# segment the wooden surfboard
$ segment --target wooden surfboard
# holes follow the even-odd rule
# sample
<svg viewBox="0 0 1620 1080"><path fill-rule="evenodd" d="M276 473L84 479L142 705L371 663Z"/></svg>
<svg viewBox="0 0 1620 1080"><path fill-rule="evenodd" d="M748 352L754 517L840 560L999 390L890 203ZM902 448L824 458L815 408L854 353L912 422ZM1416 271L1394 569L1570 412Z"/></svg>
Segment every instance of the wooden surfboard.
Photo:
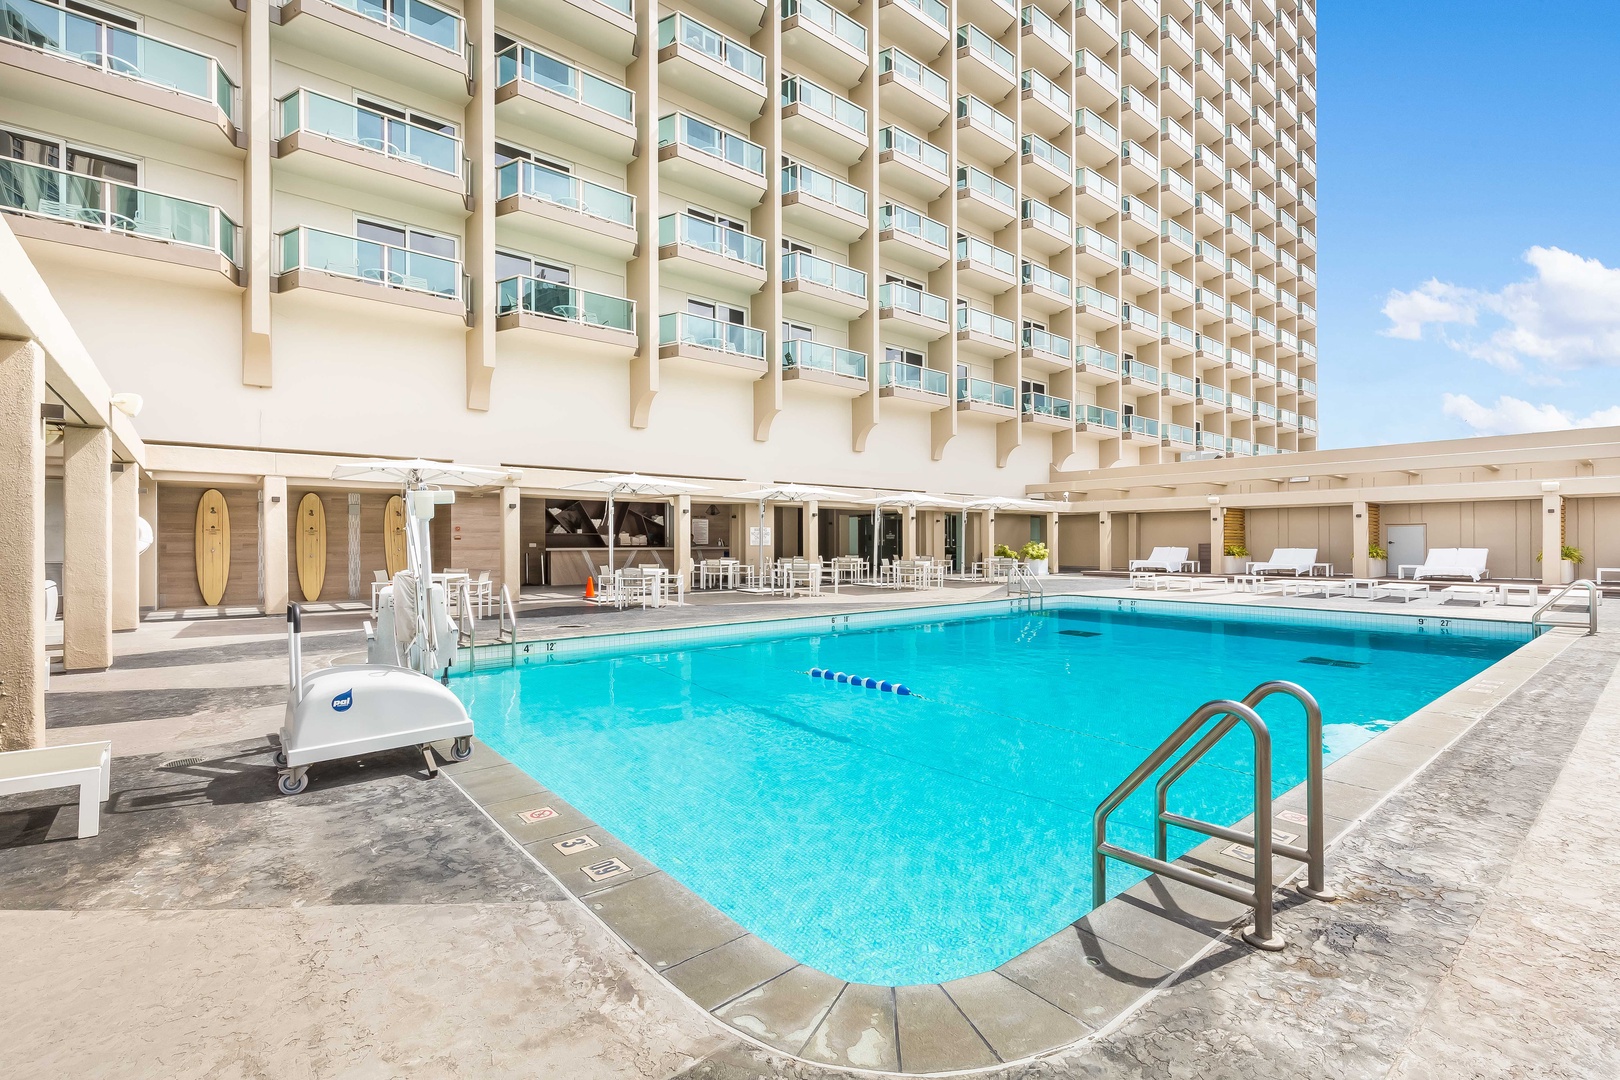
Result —
<svg viewBox="0 0 1620 1080"><path fill-rule="evenodd" d="M389 499L384 512L384 548L386 572L391 579L407 567L405 504L402 497L396 495Z"/></svg>
<svg viewBox="0 0 1620 1080"><path fill-rule="evenodd" d="M297 574L304 599L310 603L318 600L323 586L326 563L326 524L323 504L318 494L312 492L306 494L299 503L296 536Z"/></svg>
<svg viewBox="0 0 1620 1080"><path fill-rule="evenodd" d="M216 606L220 604L228 581L229 569L229 517L225 497L216 489L208 489L200 497L196 512L195 531L195 556L198 585L205 606Z"/></svg>

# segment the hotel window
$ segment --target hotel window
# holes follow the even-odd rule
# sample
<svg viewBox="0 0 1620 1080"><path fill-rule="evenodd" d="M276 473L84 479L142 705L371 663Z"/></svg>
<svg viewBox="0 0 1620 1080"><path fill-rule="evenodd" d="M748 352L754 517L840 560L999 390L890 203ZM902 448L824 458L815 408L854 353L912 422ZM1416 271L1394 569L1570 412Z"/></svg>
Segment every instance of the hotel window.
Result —
<svg viewBox="0 0 1620 1080"><path fill-rule="evenodd" d="M381 124L363 115L359 117L360 130L358 134L363 143L368 138L383 138L385 146L404 148L409 145L408 136L402 133L396 135L394 130L395 122L410 124L452 137L457 135L457 125L401 106L356 94L356 103L359 108L379 114L383 117Z"/></svg>
<svg viewBox="0 0 1620 1080"><path fill-rule="evenodd" d="M498 250L495 259L497 281L513 277L530 277L548 283L566 286L571 284L571 271L569 267L549 263L524 254Z"/></svg>
<svg viewBox="0 0 1620 1080"><path fill-rule="evenodd" d="M51 136L44 136L0 127L0 152L12 159L52 168L62 168L70 172L136 186L139 178L139 163L100 151L87 150Z"/></svg>
<svg viewBox="0 0 1620 1080"><path fill-rule="evenodd" d="M497 168L513 161L528 161L562 173L572 173L572 166L557 160L549 158L524 148L499 142L494 144L495 156L495 164Z"/></svg>
<svg viewBox="0 0 1620 1080"><path fill-rule="evenodd" d="M899 363L922 367L925 363L925 356L920 351L885 345L885 360L892 363Z"/></svg>
<svg viewBox="0 0 1620 1080"><path fill-rule="evenodd" d="M807 325L784 322L782 326L784 340L813 340L813 328Z"/></svg>
<svg viewBox="0 0 1620 1080"><path fill-rule="evenodd" d="M457 259L457 241L452 238L406 226L360 218L356 220L356 237L362 239L452 260Z"/></svg>
<svg viewBox="0 0 1620 1080"><path fill-rule="evenodd" d="M687 303L687 313L694 315L715 320L733 325L746 325L746 313L743 309L721 303L697 299L689 299Z"/></svg>

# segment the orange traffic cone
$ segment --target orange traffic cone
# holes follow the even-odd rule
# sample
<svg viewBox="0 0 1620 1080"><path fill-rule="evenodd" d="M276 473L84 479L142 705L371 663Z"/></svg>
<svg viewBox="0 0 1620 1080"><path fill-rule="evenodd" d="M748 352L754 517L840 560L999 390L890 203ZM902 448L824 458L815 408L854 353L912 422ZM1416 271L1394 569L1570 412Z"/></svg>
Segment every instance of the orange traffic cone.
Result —
<svg viewBox="0 0 1620 1080"><path fill-rule="evenodd" d="M594 575L587 577L584 594L584 598L588 600L593 599L597 596L594 583Z"/></svg>

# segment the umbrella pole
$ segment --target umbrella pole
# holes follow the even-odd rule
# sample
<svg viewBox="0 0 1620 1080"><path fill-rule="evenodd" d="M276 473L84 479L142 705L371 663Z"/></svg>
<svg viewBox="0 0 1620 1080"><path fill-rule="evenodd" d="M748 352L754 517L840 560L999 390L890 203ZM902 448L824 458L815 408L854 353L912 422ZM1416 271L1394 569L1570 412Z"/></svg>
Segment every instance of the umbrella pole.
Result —
<svg viewBox="0 0 1620 1080"><path fill-rule="evenodd" d="M966 560L966 532L967 512L965 508L960 511L958 541L956 547L956 573L960 575L965 574Z"/></svg>
<svg viewBox="0 0 1620 1080"><path fill-rule="evenodd" d="M607 575L610 582L614 583L616 593L616 578L614 574L614 546L615 538L614 513L615 502L613 493L609 491L607 495L606 522L608 544L607 549Z"/></svg>
<svg viewBox="0 0 1620 1080"><path fill-rule="evenodd" d="M756 584L764 577L764 544L763 513L766 501L762 498L758 503L757 522L759 542L756 547L756 561L758 565Z"/></svg>

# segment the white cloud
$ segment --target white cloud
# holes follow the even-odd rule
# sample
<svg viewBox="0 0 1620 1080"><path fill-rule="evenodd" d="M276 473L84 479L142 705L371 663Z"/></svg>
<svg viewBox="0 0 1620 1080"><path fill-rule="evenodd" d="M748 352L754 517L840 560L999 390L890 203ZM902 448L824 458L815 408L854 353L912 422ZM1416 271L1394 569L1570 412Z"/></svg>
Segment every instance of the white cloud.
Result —
<svg viewBox="0 0 1620 1080"><path fill-rule="evenodd" d="M1413 291L1391 290L1382 309L1391 324L1382 333L1402 340L1422 340L1431 326L1437 339L1461 353L1505 370L1518 371L1527 360L1555 370L1595 366L1620 366L1620 270L1557 248L1533 247L1523 255L1534 276L1491 293L1432 279ZM1453 328L1478 328L1484 323L1488 332L1482 337Z"/></svg>
<svg viewBox="0 0 1620 1080"><path fill-rule="evenodd" d="M1620 406L1598 410L1584 417L1577 417L1551 404L1536 404L1510 396L1500 396L1493 406L1482 405L1467 395L1445 393L1441 410L1448 416L1461 421L1480 435L1508 434L1620 425Z"/></svg>

